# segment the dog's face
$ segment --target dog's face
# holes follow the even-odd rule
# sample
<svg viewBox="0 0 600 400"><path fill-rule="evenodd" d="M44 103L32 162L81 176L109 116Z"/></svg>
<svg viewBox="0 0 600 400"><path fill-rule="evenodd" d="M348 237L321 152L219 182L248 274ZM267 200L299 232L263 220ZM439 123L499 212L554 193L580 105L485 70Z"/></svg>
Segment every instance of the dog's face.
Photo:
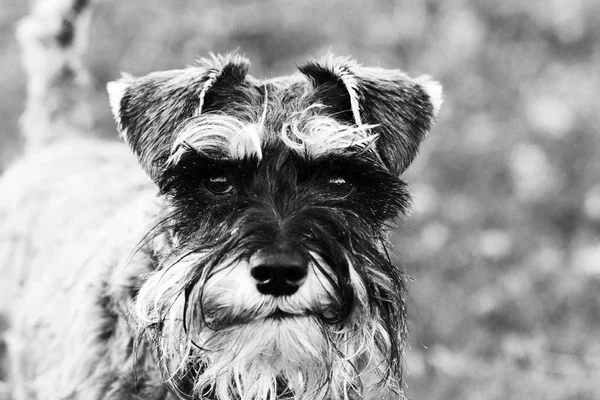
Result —
<svg viewBox="0 0 600 400"><path fill-rule="evenodd" d="M164 243L153 248L156 269L144 280L135 302L142 335L153 344L167 381L181 395L197 394L220 399L272 399L277 398L322 399L361 396L364 380L379 381L393 390L400 391L403 344L406 330L405 285L401 271L391 263L386 248L390 222L408 207L409 195L399 175L411 162L441 103L441 88L425 77L413 81L399 71L363 68L347 60L333 58L304 65L297 76L262 82L247 76L248 62L237 55L206 60L198 67L153 74L137 79L127 77L108 86L118 127L163 196L166 208L153 235Z"/></svg>

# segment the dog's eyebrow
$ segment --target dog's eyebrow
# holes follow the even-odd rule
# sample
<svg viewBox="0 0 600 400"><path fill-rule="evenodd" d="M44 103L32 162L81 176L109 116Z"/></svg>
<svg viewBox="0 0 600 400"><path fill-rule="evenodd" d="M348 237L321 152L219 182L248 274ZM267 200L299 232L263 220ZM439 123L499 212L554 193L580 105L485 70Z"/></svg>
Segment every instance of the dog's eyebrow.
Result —
<svg viewBox="0 0 600 400"><path fill-rule="evenodd" d="M176 164L170 164L172 170L176 170L185 173L193 173L198 174L209 171L213 171L217 169L232 170L251 170L258 164L259 160L257 156L249 156L242 158L231 158L221 152L212 152L208 151L204 152L198 152L192 148L183 153Z"/></svg>
<svg viewBox="0 0 600 400"><path fill-rule="evenodd" d="M300 112L293 114L281 129L280 138L288 147L298 153L303 153L315 156L347 149L353 149L373 150L378 135L369 132L378 125L362 125L358 126L343 124L329 115L312 114L325 107L323 105L315 104Z"/></svg>
<svg viewBox="0 0 600 400"><path fill-rule="evenodd" d="M208 155L219 154L224 157L235 159L241 159L249 156L262 158L261 140L262 122L256 123L249 123L223 113L209 113L188 119L177 130L168 163L175 164L179 162L184 153L191 151Z"/></svg>
<svg viewBox="0 0 600 400"><path fill-rule="evenodd" d="M191 118L182 124L176 133L168 164L177 164L185 153L192 152L203 154L212 158L220 158L241 159L249 157L262 159L263 153L266 107L260 121L252 123L221 113L212 113ZM342 124L330 116L310 113L318 112L322 105L314 105L300 112L293 113L282 126L278 137L289 149L299 154L307 154L314 157L334 152L347 151L367 151L375 154L374 145L379 135L370 133L370 130L377 125L354 126Z"/></svg>

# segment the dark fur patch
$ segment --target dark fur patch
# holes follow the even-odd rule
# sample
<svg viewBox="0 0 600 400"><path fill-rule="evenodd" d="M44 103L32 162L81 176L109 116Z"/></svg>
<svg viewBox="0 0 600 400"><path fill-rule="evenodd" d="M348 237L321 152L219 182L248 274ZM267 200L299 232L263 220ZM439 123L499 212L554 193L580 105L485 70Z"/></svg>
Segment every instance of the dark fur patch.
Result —
<svg viewBox="0 0 600 400"><path fill-rule="evenodd" d="M80 14L84 9L88 7L89 3L89 0L75 0L73 4L73 5L72 9L75 14Z"/></svg>
<svg viewBox="0 0 600 400"><path fill-rule="evenodd" d="M71 46L76 35L74 22L80 13L81 14L89 5L89 0L74 0L71 9L67 14L62 20L60 29L56 35L56 41L59 46L63 48Z"/></svg>
<svg viewBox="0 0 600 400"><path fill-rule="evenodd" d="M350 95L342 80L331 70L316 62L311 62L298 67L301 73L305 75L309 80L314 90L312 94L314 98L314 103L321 103L328 107L328 109L332 116L342 122L353 124L357 123L352 113Z"/></svg>
<svg viewBox="0 0 600 400"><path fill-rule="evenodd" d="M56 36L57 43L62 47L67 47L71 45L75 36L74 27L73 23L68 19L64 18L62 21L61 27L59 31Z"/></svg>
<svg viewBox="0 0 600 400"><path fill-rule="evenodd" d="M377 70L372 74L363 75L361 81L361 90L364 95L362 106L364 117L364 123L380 125L374 130L380 134L380 139L377 143L377 147L391 171L401 173L412 161L416 155L420 144L429 130L434 116L434 111L429 97L422 87L409 81L403 73Z"/></svg>
<svg viewBox="0 0 600 400"><path fill-rule="evenodd" d="M5 382L7 378L8 366L9 363L7 357L7 345L4 338L4 334L8 329L8 318L0 312L0 382Z"/></svg>

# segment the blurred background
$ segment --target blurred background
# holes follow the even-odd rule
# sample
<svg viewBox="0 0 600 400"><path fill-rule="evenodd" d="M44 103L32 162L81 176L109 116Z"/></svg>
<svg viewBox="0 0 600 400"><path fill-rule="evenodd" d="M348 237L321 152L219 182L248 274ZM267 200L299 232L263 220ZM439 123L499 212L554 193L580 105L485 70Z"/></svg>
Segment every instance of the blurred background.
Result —
<svg viewBox="0 0 600 400"><path fill-rule="evenodd" d="M295 64L330 51L338 55L350 55L365 65L403 69L412 76L429 73L444 85L446 99L436 125L405 177L415 193L412 216L402 219L393 239L408 274L415 279L410 286L410 349L407 353L406 395L412 400L487 399L600 399L600 3L596 0L503 0L300 1L264 0L228 1L204 0L124 0L98 2L93 19L88 64L94 79L98 133L115 139L116 135L103 86L124 70L138 76L159 69L179 68L210 52L240 51L251 59L254 77L269 77L294 72ZM16 21L26 13L27 3L22 0L0 0L0 171L17 156L20 148L17 120L24 105L24 80L13 35Z"/></svg>

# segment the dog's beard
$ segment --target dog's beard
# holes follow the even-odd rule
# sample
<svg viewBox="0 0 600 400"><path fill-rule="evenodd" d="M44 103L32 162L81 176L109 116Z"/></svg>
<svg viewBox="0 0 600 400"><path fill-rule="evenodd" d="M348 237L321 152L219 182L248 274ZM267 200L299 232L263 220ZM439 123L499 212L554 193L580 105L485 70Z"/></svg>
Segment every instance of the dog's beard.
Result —
<svg viewBox="0 0 600 400"><path fill-rule="evenodd" d="M354 385L350 365L337 355L330 336L320 320L314 317L294 317L281 320L270 319L253 321L247 324L231 327L218 332L208 333L204 344L215 351L200 352L197 360L206 367L197 377L196 386L202 391L208 388L216 393L219 399L239 398L244 399L275 399L277 395L282 395L286 388L295 394L298 399L320 399L325 397L331 386Z"/></svg>
<svg viewBox="0 0 600 400"><path fill-rule="evenodd" d="M394 340L381 321L376 309L368 305L367 290L357 272L348 260L350 281L354 292L354 304L351 314L341 323L333 323L336 306L341 300L333 288L332 279L323 267L324 260L312 253L314 262L307 281L294 296L276 297L259 295L250 279L239 274L247 269L247 263L237 258L223 261L213 268L205 268L199 279L190 279L190 272L210 256L195 254L180 259L170 267L156 272L142 286L137 299L137 313L144 325L143 334L150 335L168 383L183 395L231 400L294 399L302 400L355 399L363 392L362 381L380 377L392 388L399 384L390 374L386 356L381 352L393 347Z"/></svg>

